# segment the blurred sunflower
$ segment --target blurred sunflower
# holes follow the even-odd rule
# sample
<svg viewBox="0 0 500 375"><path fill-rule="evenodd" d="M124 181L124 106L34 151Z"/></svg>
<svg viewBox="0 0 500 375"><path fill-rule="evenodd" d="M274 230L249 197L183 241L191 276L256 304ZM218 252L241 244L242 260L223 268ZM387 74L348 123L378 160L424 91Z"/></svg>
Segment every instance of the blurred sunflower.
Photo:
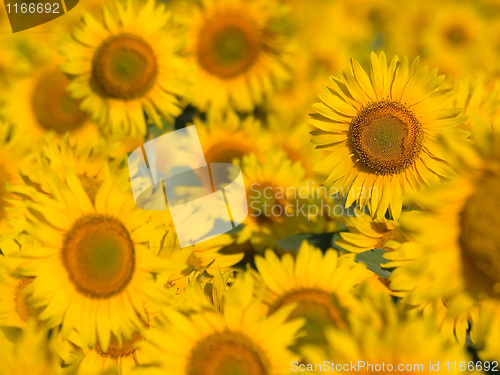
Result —
<svg viewBox="0 0 500 375"><path fill-rule="evenodd" d="M13 268L12 259L2 256L0 258L0 326L9 327L15 327L24 328L32 320L36 321L38 313L30 304L28 295L25 290L28 285L32 282L32 278L17 278L12 275Z"/></svg>
<svg viewBox="0 0 500 375"><path fill-rule="evenodd" d="M424 195L412 197L412 201L419 207L420 211L409 212L401 217L401 228L410 233L415 243L404 244L394 252L388 253L384 256L393 261L386 266L397 267L390 276L392 288L411 292L407 298L409 303L418 304L432 299L443 298L450 299L450 309L454 314L471 309L478 300L490 297L498 299L500 295L500 281L499 277L500 261L498 250L499 236L497 232L490 230L500 224L500 203L497 192L500 181L500 140L498 128L494 127L490 131L483 129L490 143L483 150L477 143L475 148L466 145L456 150L457 155L465 155L467 159L462 174L446 184L429 189ZM489 125L478 122L471 127L489 127Z"/></svg>
<svg viewBox="0 0 500 375"><path fill-rule="evenodd" d="M305 178L305 172L300 163L291 161L283 151L268 153L266 159L262 162L253 154L244 156L241 163L241 170L244 177L247 196L248 210L249 215L244 222L244 227L236 233L237 243L241 244L249 241L254 250L258 252L263 250L267 247L276 246L274 242L289 236L292 231L296 233L305 233L316 232L322 228L322 220L318 217L313 217L312 213L319 214L319 209L316 205L312 208L313 203L309 198L309 191L314 185L312 180Z"/></svg>
<svg viewBox="0 0 500 375"><path fill-rule="evenodd" d="M220 110L229 107L248 112L274 92L278 84L290 79L289 70L290 60L288 43L276 25L283 14L282 6L277 2L269 2L262 0L245 1L241 0L207 0L196 4L183 22L187 32L187 43L186 50L194 65L194 88L190 101L203 112L209 108Z"/></svg>
<svg viewBox="0 0 500 375"><path fill-rule="evenodd" d="M306 324L304 328L307 335L298 339L298 344L309 343L321 343L324 339L323 333L325 325L333 325L343 329L347 323L346 316L348 308L355 310L354 299L350 293L352 288L363 280L370 276L370 272L363 266L354 262L354 257L350 255L340 256L337 251L330 249L325 253L304 241L298 251L296 259L286 252L280 260L273 251L266 251L265 257L257 256L255 262L259 275L259 284L262 283L265 289L264 300L268 307L269 315L285 306L294 306L290 317L301 317L306 319Z"/></svg>
<svg viewBox="0 0 500 375"><path fill-rule="evenodd" d="M17 130L14 126L11 126L0 120L0 248L3 251L7 250L7 244L12 238L23 230L24 224L24 213L25 208L20 200L10 192L10 187L15 186L22 186L24 182L19 172L19 168L25 167L29 162L29 152L30 146L28 139L21 136L21 132Z"/></svg>
<svg viewBox="0 0 500 375"><path fill-rule="evenodd" d="M446 75L456 78L461 78L468 73L473 66L475 70L484 70L488 64L494 62L487 58L489 54L484 52L489 51L488 40L486 36L486 20L482 17L476 4L472 2L443 1L439 7L432 7L433 11L428 13L428 22L422 32L422 43L424 47L423 53L431 65L438 66Z"/></svg>
<svg viewBox="0 0 500 375"><path fill-rule="evenodd" d="M324 350L310 346L304 349L303 353L308 363L314 364L328 362L331 366L354 363L358 365L354 368L350 367L347 371L341 371L350 374L365 374L388 373L395 371L409 374L428 371L430 364L439 364L441 371L451 374L461 374L460 368L446 367L446 361L465 361L469 359L464 348L457 343L443 336L437 329L436 321L430 317L424 318L406 314L397 307L389 296L383 294L370 296L365 291L361 298L365 313L361 315L350 315L349 329L345 330L334 327L327 328L328 349Z"/></svg>
<svg viewBox="0 0 500 375"><path fill-rule="evenodd" d="M20 191L27 197L25 203L29 211L26 231L42 244L20 251L19 256L23 261L19 271L22 276L35 278L24 290L31 295L30 299L34 307L42 310L38 318L52 328L62 324L62 333L65 338L74 328L80 333L83 345L94 348L98 342L104 352L109 346L112 335L120 341L130 339L132 334L142 326L140 319L146 319L144 303L167 303L167 297L160 286L156 285L153 274L177 266L156 257L148 248L148 240L162 235L164 228L150 220L147 212L136 208L131 192L123 187L128 186L128 176L125 172L112 179L109 169L105 168L103 181L96 193L94 202L91 202L78 178L69 169L63 182L55 173L46 175L51 190L47 193Z"/></svg>
<svg viewBox="0 0 500 375"><path fill-rule="evenodd" d="M451 129L465 120L457 115L462 111L448 107L453 99L451 89L442 87L444 76L438 76L436 70L428 74L427 68L418 68L418 58L411 65L406 57L401 60L395 56L388 68L384 52L378 55L371 53L370 77L361 67L357 61L351 59L351 70L332 75L330 84L320 96L322 102L314 105L315 113L309 123L319 129L312 132L312 142L331 153L315 166L317 170L330 173L326 183L342 197L347 195L346 208L356 201L361 208L369 205L371 214L380 220L389 211L396 221L401 212L403 193L418 191L423 186L435 183L454 174L448 156L440 148L437 138L444 133L451 133L451 138L460 137Z"/></svg>
<svg viewBox="0 0 500 375"><path fill-rule="evenodd" d="M180 46L172 28L169 14L165 13L163 5L156 5L154 0L149 0L144 3L134 0L129 0L124 4L120 1L114 1L103 6L103 21L99 22L88 12L83 17L83 25L74 31L71 39L64 42L61 46L61 52L68 61L60 66L65 73L72 75L72 82L68 88L74 98L82 100L80 108L87 112L109 132L130 135L146 133L146 120L144 114L159 127L163 127L160 115L170 120L181 113L179 97L185 94L186 85L185 64L179 54Z"/></svg>
<svg viewBox="0 0 500 375"><path fill-rule="evenodd" d="M474 343L478 351L478 356L483 361L498 361L498 353L500 353L500 305L498 300L490 300L481 303L477 310L477 313L471 328L470 335L471 339Z"/></svg>
<svg viewBox="0 0 500 375"><path fill-rule="evenodd" d="M80 101L73 99L66 90L70 82L66 75L57 69L56 62L41 66L25 77L13 81L9 90L0 95L5 104L0 111L7 120L17 126L19 130L25 134L29 134L32 140L41 140L46 133L54 133L61 136L68 132L74 140L78 138L83 142L98 139L100 135L97 125L91 122L87 115L79 109Z"/></svg>
<svg viewBox="0 0 500 375"><path fill-rule="evenodd" d="M62 358L64 365L64 375L98 375L131 374L134 367L144 362L143 356L143 352L140 348L140 344L144 339L145 332L156 328L156 318L159 317L159 311L154 308L151 304L145 304L147 319L141 319L142 327L134 332L129 340L119 340L114 336L111 337L109 348L105 349L98 342L94 349L87 348L81 336L76 331L72 331L68 338L68 350L62 354Z"/></svg>
<svg viewBox="0 0 500 375"><path fill-rule="evenodd" d="M259 120L252 116L249 116L242 119L231 109L226 112L221 112L209 111L206 123L198 118L193 119L197 130L207 163L231 163L234 158L240 159L245 155L252 153L256 154L260 160L264 159L266 152L270 149L271 137L262 126Z"/></svg>
<svg viewBox="0 0 500 375"><path fill-rule="evenodd" d="M290 363L295 357L287 348L292 345L303 322L298 319L287 321L291 308L280 309L270 316L266 316L264 307L261 301L253 297L253 281L249 274L245 274L238 278L225 294L223 313L213 309L206 309L201 312L195 312L187 316L176 310L170 309L165 311L167 322L154 331L150 331L143 346L143 350L150 357L151 365L137 368L137 374L155 374L165 371L172 375L213 375L228 374L251 375L280 375L288 372Z"/></svg>

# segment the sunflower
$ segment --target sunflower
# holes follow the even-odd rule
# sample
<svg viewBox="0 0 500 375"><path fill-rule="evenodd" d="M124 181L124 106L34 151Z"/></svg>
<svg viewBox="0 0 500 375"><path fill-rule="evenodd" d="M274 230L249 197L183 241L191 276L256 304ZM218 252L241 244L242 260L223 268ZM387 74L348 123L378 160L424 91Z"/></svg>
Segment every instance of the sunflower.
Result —
<svg viewBox="0 0 500 375"><path fill-rule="evenodd" d="M479 12L480 8L475 3L444 1L440 6L436 7L428 14L429 18L422 34L423 53L429 62L443 70L446 74L456 78L462 78L472 67L477 70L488 68L490 61L488 52L490 48L486 30L486 22Z"/></svg>
<svg viewBox="0 0 500 375"><path fill-rule="evenodd" d="M260 282L265 286L264 299L270 314L284 306L295 306L290 317L301 317L306 319L305 331L307 335L299 339L299 344L306 342L321 343L324 339L322 332L325 326L332 325L342 328L346 325L346 314L348 308L355 309L354 299L350 292L352 288L363 280L370 276L370 272L363 266L355 263L352 255L340 256L337 251L330 249L325 253L304 241L300 247L295 260L290 253L285 253L280 260L273 251L266 251L265 257L257 256L255 262L259 275Z"/></svg>
<svg viewBox="0 0 500 375"><path fill-rule="evenodd" d="M3 93L1 100L6 103L0 111L6 120L16 125L21 133L30 134L31 139L38 141L42 139L45 134L52 133L61 136L69 132L73 140L79 139L85 142L97 139L101 136L97 125L90 121L87 115L79 109L80 100L73 99L66 90L71 81L57 67L57 58L51 62L34 69L32 73L23 78L19 78L13 81L8 91Z"/></svg>
<svg viewBox="0 0 500 375"><path fill-rule="evenodd" d="M346 250L355 253L359 253L375 249L383 249L387 251L392 251L403 243L407 241L406 237L398 228L398 223L392 220L383 218L382 220L372 220L368 214L358 212L357 215L346 218L345 223L350 232L344 232L340 233L341 239L337 240L336 244Z"/></svg>
<svg viewBox="0 0 500 375"><path fill-rule="evenodd" d="M396 306L389 296L383 294L370 296L366 292L362 297L364 314L360 315L351 314L349 328L344 330L334 327L328 327L326 334L329 343L326 350L311 346L304 348L303 353L308 363L300 368L304 370L309 366L330 366L321 368L325 371L337 371L349 374L376 374L396 372L407 374L436 372L451 374L461 374L460 363L469 359L464 348L455 341L450 340L439 332L435 319L430 316L425 318L411 314L407 314ZM456 368L452 365L455 360L458 365Z"/></svg>
<svg viewBox="0 0 500 375"><path fill-rule="evenodd" d="M68 88L74 98L82 100L80 108L91 114L92 118L103 126L108 133L113 133L133 135L146 133L146 123L144 112L158 127L162 127L160 116L170 119L182 113L178 96L185 95L185 63L178 53L180 48L179 43L170 24L170 16L164 10L163 4L156 6L154 0L149 0L144 3L133 0L128 0L124 6L120 0L103 5L103 22L99 22L89 13L84 14L82 26L74 31L71 39L65 41L61 46L61 52L67 61L60 68L66 73L72 75L72 82Z"/></svg>
<svg viewBox="0 0 500 375"><path fill-rule="evenodd" d="M109 347L105 350L98 342L94 349L90 349L86 347L84 342L78 332L72 331L67 339L68 348L61 356L64 363L65 374L78 375L86 375L90 374L97 375L128 374L132 373L132 369L136 366L144 363L143 352L139 347L141 342L144 340L144 336L148 331L156 328L156 319L161 318L159 310L150 304L145 304L146 315L147 319L140 319L142 324L141 328L134 331L130 339L120 341L112 335Z"/></svg>
<svg viewBox="0 0 500 375"><path fill-rule="evenodd" d="M488 298L499 299L500 291L498 243L500 239L496 231L492 231L500 222L500 203L497 192L500 179L500 146L499 129L494 127L488 132L489 125L479 122L471 126L487 128L482 130L490 141L489 147L482 150L476 142L475 148L464 146L456 150L457 155L467 155L466 164L462 164L463 173L446 184L429 189L424 195L416 196L411 199L421 210L409 212L401 217L401 229L411 234L414 243L404 244L393 252L384 255L391 260L387 265L396 268L391 275L391 287L411 293L405 298L411 303L419 304L425 301L440 298L449 299L451 313L457 313L470 310L479 301Z"/></svg>
<svg viewBox="0 0 500 375"><path fill-rule="evenodd" d="M46 177L51 190L47 193L37 192L34 188L28 195L22 190L29 213L26 231L41 244L20 251L18 255L23 261L18 272L24 277L30 277L34 279L25 289L34 308L41 309L39 319L49 327L54 327L62 324L62 333L65 338L75 328L80 334L84 345L94 349L98 343L105 352L109 346L112 335L120 342L131 339L132 334L141 327L140 318L146 319L143 303L168 303L168 298L163 289L155 283L154 274L178 266L157 258L148 247L148 240L162 235L164 228L150 219L147 212L137 208L128 187L128 174L123 171L113 178L109 168L105 168L103 181L96 193L94 203L90 200L78 178L67 169L67 176L62 180L55 174L47 173Z"/></svg>
<svg viewBox="0 0 500 375"><path fill-rule="evenodd" d="M228 374L251 375L275 375L288 373L290 362L296 358L287 348L293 343L303 322L299 320L286 321L291 310L285 307L266 317L261 301L252 297L253 281L248 273L237 279L225 295L223 314L214 309L207 309L202 312L197 311L187 315L172 309L165 310L167 322L148 334L142 348L150 359L152 365L137 368L137 374L154 374L166 372L172 375L217 375Z"/></svg>
<svg viewBox="0 0 500 375"><path fill-rule="evenodd" d="M351 59L351 69L343 74L335 73L324 93L319 95L322 102L314 105L315 113L309 123L319 129L312 132L313 136L312 142L320 147L328 150L331 154L316 165L316 170L328 172L329 176L326 181L340 197L347 196L346 208L356 201L360 207L369 206L373 215L381 220L388 208L394 220L398 218L402 209L402 193L418 191L422 186L435 183L454 174L447 156L440 148L437 139L442 133L451 133L451 138L460 137L452 129L465 120L458 116L460 110L448 108L453 96L449 88L442 88L443 76L438 76L436 70L428 74L427 68L419 68L417 58L411 66L406 56L401 60L395 56L388 68L384 52L378 55L371 53L370 77L361 67L357 61Z"/></svg>
<svg viewBox="0 0 500 375"><path fill-rule="evenodd" d="M254 153L258 156L259 160L263 160L272 143L270 135L264 130L259 120L252 116L249 116L242 119L232 110L224 112L209 111L206 123L197 117L194 121L207 164L214 163L231 163L234 158L239 159L248 154Z"/></svg>
<svg viewBox="0 0 500 375"><path fill-rule="evenodd" d="M25 328L31 321L37 321L38 314L39 312L32 307L29 300L30 295L26 293L26 287L30 285L33 280L32 278L18 278L13 276L14 265L9 257L1 256L0 259L0 326Z"/></svg>
<svg viewBox="0 0 500 375"><path fill-rule="evenodd" d="M312 200L309 192L314 186L314 180L305 178L305 172L300 163L291 161L282 150L273 153L269 152L263 162L259 161L256 155L252 154L244 156L241 162L241 168L247 194L248 216L244 222L244 227L236 234L239 245L248 241L256 252L261 251L270 246L276 246L274 242L289 236L291 230L301 233L320 232L324 226L324 221L321 216L318 205Z"/></svg>
<svg viewBox="0 0 500 375"><path fill-rule="evenodd" d="M210 0L201 2L191 10L190 15L182 22L186 30L187 45L186 50L194 66L193 80L195 83L190 101L198 108L203 111L209 108L220 110L230 106L238 110L249 112L273 93L279 84L289 79L290 52L287 43L277 25L283 13L280 3L261 0L248 1L240 0Z"/></svg>

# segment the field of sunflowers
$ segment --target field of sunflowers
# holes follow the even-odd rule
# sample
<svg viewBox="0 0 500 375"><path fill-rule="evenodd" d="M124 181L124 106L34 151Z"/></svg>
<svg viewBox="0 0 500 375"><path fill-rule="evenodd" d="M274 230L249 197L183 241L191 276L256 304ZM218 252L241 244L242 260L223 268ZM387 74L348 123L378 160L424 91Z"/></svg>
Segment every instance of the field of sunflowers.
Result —
<svg viewBox="0 0 500 375"><path fill-rule="evenodd" d="M50 7L28 7L39 0L3 0L0 17L0 375L157 375L424 374L497 374L500 370L500 53L500 1L493 0L81 0L71 10L64 0L44 1ZM162 145L152 155L146 144L183 130L197 136L206 165L231 165L242 173L243 204L235 208L227 190L216 190L212 176L190 180L169 190L182 202L198 202L198 211L180 213L169 198L167 182L155 175L157 166L174 162L189 169L199 161L184 143ZM65 15L20 32L12 32L9 13L53 9L60 3ZM218 211L203 198L220 191L225 195L222 205L232 219L230 230L216 231L218 221L199 219L198 213ZM145 183L148 198L141 202L136 193ZM147 155L142 167L133 161L131 155ZM184 233L213 233L207 237L184 238Z"/></svg>

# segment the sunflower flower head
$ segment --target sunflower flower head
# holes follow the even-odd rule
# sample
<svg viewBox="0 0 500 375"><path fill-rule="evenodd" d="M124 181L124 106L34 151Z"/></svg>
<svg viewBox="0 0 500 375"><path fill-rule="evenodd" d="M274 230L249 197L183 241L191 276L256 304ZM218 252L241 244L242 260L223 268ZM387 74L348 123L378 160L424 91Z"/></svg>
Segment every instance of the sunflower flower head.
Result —
<svg viewBox="0 0 500 375"><path fill-rule="evenodd" d="M342 74L336 73L331 77L330 86L319 96L322 102L314 105L315 112L309 122L318 129L312 132L312 142L320 148L330 151L329 155L317 164L315 168L329 174L326 181L341 197L346 196L346 208L356 201L360 207L368 206L373 215L380 219L389 211L394 219L398 218L402 209L402 197L404 193L419 191L422 186L435 183L454 174L446 155L439 146L437 138L445 133L454 138L462 136L452 130L465 119L456 116L462 111L450 107L453 96L450 88L443 86L444 76L439 76L436 70L429 73L427 68L420 67L418 58L411 65L407 57L401 59L394 57L388 67L385 54L372 53L369 73L365 72L357 61L351 59L351 68Z"/></svg>

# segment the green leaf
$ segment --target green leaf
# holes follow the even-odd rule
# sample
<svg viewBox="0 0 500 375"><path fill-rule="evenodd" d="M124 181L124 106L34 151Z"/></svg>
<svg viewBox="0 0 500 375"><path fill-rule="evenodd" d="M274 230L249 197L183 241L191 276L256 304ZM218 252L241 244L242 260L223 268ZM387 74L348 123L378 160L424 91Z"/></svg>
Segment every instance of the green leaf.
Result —
<svg viewBox="0 0 500 375"><path fill-rule="evenodd" d="M382 268L381 265L390 261L386 259L382 256L388 251L381 249L373 249L356 255L355 261L359 263L360 262L366 264L367 268L379 276L387 279L390 275L392 270L387 268Z"/></svg>

